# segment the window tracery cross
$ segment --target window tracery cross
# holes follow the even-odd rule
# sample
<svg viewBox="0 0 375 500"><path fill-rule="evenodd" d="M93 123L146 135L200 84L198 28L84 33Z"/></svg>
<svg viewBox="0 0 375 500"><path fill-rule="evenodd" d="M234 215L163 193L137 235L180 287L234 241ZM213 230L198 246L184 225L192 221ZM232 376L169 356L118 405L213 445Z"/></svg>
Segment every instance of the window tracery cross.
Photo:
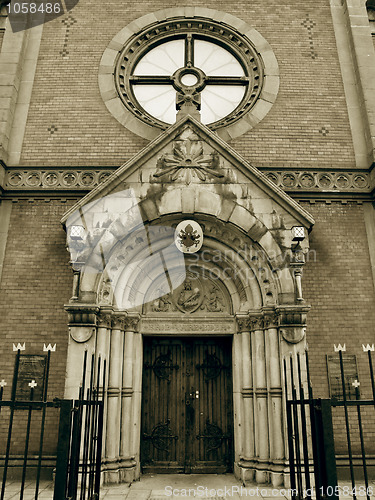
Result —
<svg viewBox="0 0 375 500"><path fill-rule="evenodd" d="M251 80L247 70L236 56L213 40L202 39L198 34L182 33L178 39L167 39L144 54L136 64L129 79L134 94L139 103L149 114L166 123L174 123L176 112L185 104L193 105L197 109L202 111L202 123L213 123L234 111L243 99Z"/></svg>

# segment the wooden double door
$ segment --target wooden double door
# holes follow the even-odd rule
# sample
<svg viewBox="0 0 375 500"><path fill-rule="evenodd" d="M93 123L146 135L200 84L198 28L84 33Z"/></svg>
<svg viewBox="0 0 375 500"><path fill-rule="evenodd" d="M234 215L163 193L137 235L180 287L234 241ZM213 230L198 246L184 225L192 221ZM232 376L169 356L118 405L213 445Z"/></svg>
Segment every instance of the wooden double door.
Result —
<svg viewBox="0 0 375 500"><path fill-rule="evenodd" d="M143 377L141 444L141 464L144 472L222 473L231 471L233 462L233 403L232 380L232 340L228 338L207 339L144 337L144 354Z"/></svg>

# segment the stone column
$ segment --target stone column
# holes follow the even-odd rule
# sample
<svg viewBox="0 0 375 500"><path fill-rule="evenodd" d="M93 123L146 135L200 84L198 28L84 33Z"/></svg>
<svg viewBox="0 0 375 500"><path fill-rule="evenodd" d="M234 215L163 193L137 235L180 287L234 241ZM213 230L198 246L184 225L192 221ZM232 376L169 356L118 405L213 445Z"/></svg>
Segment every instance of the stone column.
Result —
<svg viewBox="0 0 375 500"><path fill-rule="evenodd" d="M255 452L254 441L254 419L253 396L253 383L250 339L249 318L245 316L243 317L237 317L238 327L241 339L240 343L242 363L242 385L241 389L243 408L243 413L241 421L242 427L241 438L242 436L242 453L240 465L242 469L240 478L244 481L252 481L254 477L254 456Z"/></svg>
<svg viewBox="0 0 375 500"><path fill-rule="evenodd" d="M281 363L287 357L287 374L288 382L290 382L290 368L289 359L292 354L294 364L295 362L295 356L298 351L303 359L306 347L306 316L311 306L301 305L280 306L276 309L279 315L279 330L278 334L279 338L280 353ZM307 380L305 363L301 363L301 372L303 383ZM287 441L285 438L284 453L287 460L288 456ZM284 421L284 435L287 436L286 419ZM285 406L285 393L284 396L284 415L286 411ZM288 482L289 478L287 474L284 481ZM283 394L284 392L284 376L283 379ZM290 394L290 386L289 388L289 396Z"/></svg>
<svg viewBox="0 0 375 500"><path fill-rule="evenodd" d="M121 462L121 482L132 482L134 479L136 463L132 454L133 428L133 413L132 409L134 402L133 371L133 367L135 363L134 356L134 334L137 329L137 325L140 317L138 316L128 316L125 321L124 362L122 376L122 385L121 432L120 452Z"/></svg>
<svg viewBox="0 0 375 500"><path fill-rule="evenodd" d="M95 352L96 342L96 332L97 314L100 308L94 305L74 303L64 307L69 316L69 338L67 358L65 388L64 397L67 399L78 399L79 395L79 388L82 381L83 371L83 362L85 351L88 351L88 357L86 379L86 388L89 377L89 371L91 360L91 354Z"/></svg>
<svg viewBox="0 0 375 500"><path fill-rule="evenodd" d="M104 405L103 418L103 432L102 455L104 458L106 455L106 438L105 440L106 432L107 408L107 398L108 378L109 366L110 346L110 342L112 319L112 308L101 308L98 318L96 352L96 361L101 363L100 368L101 372L99 384L99 398L103 396ZM102 382L103 380L103 374L105 368L105 386L104 388Z"/></svg>
<svg viewBox="0 0 375 500"><path fill-rule="evenodd" d="M132 454L133 455L136 463L134 479L138 479L140 475L140 444L141 422L142 383L143 359L143 346L142 335L139 333L135 333L133 341L134 363L133 386L133 403L132 412L133 410L132 419Z"/></svg>
<svg viewBox="0 0 375 500"><path fill-rule="evenodd" d="M270 423L270 472L272 485L278 487L283 484L284 454L282 394L281 379L281 365L278 334L277 328L278 324L278 315L272 311L265 312L264 322L265 332L265 337L269 398L268 404Z"/></svg>
<svg viewBox="0 0 375 500"><path fill-rule="evenodd" d="M113 315L112 324L112 328L110 344L109 377L107 395L106 449L105 468L105 482L119 482L120 478L119 470L120 438L121 395L122 383L123 355L125 315L118 313Z"/></svg>
<svg viewBox="0 0 375 500"><path fill-rule="evenodd" d="M252 334L251 335L252 358L253 370L255 422L256 450L256 454L258 463L256 467L255 479L257 483L266 483L268 479L269 449L268 415L267 400L266 365L264 336L263 325L263 319L258 316L250 316Z"/></svg>

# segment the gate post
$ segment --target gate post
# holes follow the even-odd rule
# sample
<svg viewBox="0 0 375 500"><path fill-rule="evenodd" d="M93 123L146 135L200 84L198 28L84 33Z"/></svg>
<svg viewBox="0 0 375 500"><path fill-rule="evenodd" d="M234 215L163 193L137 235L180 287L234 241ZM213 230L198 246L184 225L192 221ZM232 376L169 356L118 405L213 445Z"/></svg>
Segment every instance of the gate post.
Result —
<svg viewBox="0 0 375 500"><path fill-rule="evenodd" d="M337 484L337 476L332 417L331 400L327 399L317 399L314 403L314 417L316 425L315 428L316 431L313 437L313 445L317 451L318 463L313 466L319 468L319 484L316 484L316 489L320 488L316 495L322 498L339 499Z"/></svg>
<svg viewBox="0 0 375 500"><path fill-rule="evenodd" d="M66 491L69 461L70 442L71 424L71 413L73 405L73 400L62 400L59 402L60 410L59 429L58 436L56 470L54 492L54 500L66 500Z"/></svg>

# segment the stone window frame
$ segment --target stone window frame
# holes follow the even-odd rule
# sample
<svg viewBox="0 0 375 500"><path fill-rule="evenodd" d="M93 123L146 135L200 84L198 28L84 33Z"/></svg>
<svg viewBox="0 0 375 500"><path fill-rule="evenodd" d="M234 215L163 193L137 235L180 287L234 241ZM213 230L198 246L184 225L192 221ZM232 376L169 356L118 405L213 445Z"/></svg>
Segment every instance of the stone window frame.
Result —
<svg viewBox="0 0 375 500"><path fill-rule="evenodd" d="M136 109L132 111L124 105L118 93L114 76L119 58L124 48L131 40L142 32L168 20L175 22L178 18L195 20L200 19L215 23L219 23L237 33L241 38L245 38L252 45L263 65L263 82L261 90L255 104L235 121L214 130L223 139L228 141L247 132L257 125L267 114L276 100L279 88L279 69L276 57L270 45L257 30L237 17L212 9L195 7L184 7L182 8L170 8L146 15L132 22L115 35L103 53L100 63L98 81L101 95L108 110L121 124L134 133L146 139L153 139L162 132L162 128L147 123L137 115Z"/></svg>

